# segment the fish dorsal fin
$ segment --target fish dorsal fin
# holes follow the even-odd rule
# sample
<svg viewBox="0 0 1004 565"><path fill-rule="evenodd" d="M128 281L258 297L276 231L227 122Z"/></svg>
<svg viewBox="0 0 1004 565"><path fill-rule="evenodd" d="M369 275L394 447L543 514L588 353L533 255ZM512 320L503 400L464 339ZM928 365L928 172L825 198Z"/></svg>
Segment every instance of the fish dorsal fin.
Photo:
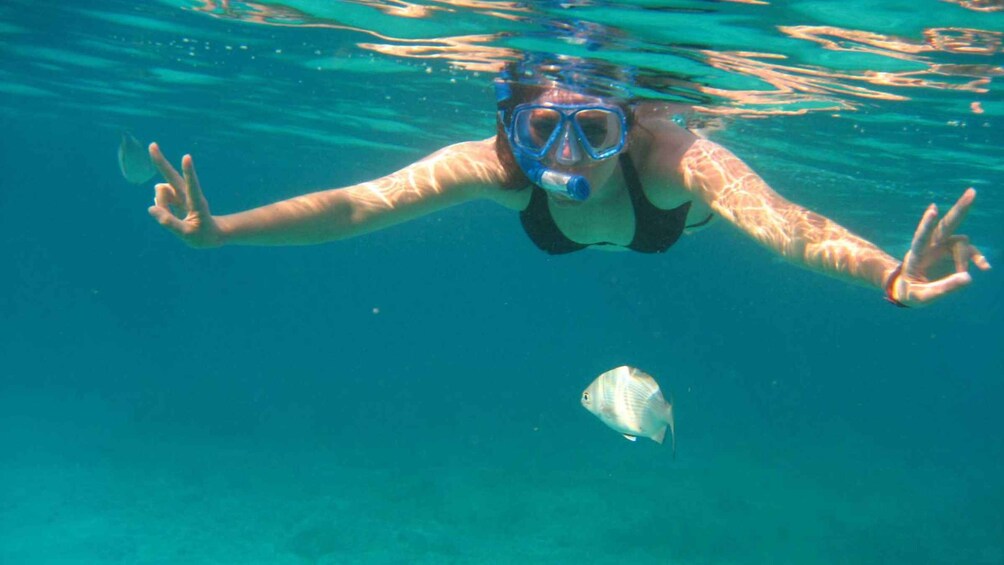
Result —
<svg viewBox="0 0 1004 565"><path fill-rule="evenodd" d="M622 434L626 439L633 442L637 441L637 438L638 437L627 434Z"/></svg>
<svg viewBox="0 0 1004 565"><path fill-rule="evenodd" d="M654 388L658 388L658 384L655 379L651 375L644 371L640 369L633 367L629 367L629 371L632 376L637 380L646 382L650 386Z"/></svg>

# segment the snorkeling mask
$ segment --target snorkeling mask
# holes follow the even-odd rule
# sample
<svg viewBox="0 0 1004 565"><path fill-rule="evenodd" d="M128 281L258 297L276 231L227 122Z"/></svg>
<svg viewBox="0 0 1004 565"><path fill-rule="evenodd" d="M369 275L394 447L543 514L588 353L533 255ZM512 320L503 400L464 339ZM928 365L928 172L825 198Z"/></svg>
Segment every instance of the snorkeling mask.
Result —
<svg viewBox="0 0 1004 565"><path fill-rule="evenodd" d="M542 188L568 197L574 200L583 201L589 197L591 191L588 181L583 176L560 172L547 168L541 162L557 143L578 144L593 161L606 159L620 152L626 144L627 120L623 110L617 106L600 104L570 105L529 103L515 106L508 121L505 115L499 115L518 165L531 181ZM500 102L509 98L509 85L502 81L496 81L496 95Z"/></svg>

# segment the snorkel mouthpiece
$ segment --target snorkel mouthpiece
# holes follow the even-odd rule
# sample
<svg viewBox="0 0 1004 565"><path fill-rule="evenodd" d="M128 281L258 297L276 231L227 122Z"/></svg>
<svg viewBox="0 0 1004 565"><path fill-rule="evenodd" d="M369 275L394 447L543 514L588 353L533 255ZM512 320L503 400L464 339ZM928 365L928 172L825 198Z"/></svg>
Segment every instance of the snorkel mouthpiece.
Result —
<svg viewBox="0 0 1004 565"><path fill-rule="evenodd" d="M535 166L526 171L530 179L538 186L546 190L564 195L576 201L585 201L590 196L591 190L587 179L582 176L563 173L548 169L537 163Z"/></svg>
<svg viewBox="0 0 1004 565"><path fill-rule="evenodd" d="M518 165L531 182L547 191L557 193L576 201L582 202L588 199L591 193L591 188L587 179L583 176L560 172L547 168L538 160L531 157L516 147L513 152Z"/></svg>

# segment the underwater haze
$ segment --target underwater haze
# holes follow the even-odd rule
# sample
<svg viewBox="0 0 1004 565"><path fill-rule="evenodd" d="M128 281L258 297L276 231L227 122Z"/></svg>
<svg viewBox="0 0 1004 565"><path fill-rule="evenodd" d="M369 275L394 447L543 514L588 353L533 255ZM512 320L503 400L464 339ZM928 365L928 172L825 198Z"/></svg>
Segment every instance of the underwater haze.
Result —
<svg viewBox="0 0 1004 565"><path fill-rule="evenodd" d="M998 0L811 0L498 2L486 0L391 0L248 2L220 0L4 0L0 13L0 564L478 564L1004 564L1004 175L1004 5ZM502 64L529 53L568 56L608 69L632 94L689 107L680 118L738 154L783 195L844 225L898 257L905 253L923 210L932 201L945 211L970 185L979 193L963 229L996 269L974 273L971 286L925 309L895 309L877 292L786 264L722 221L662 254L610 253L543 254L523 234L517 214L489 203L469 204L351 240L310 247L189 249L148 216L155 181L127 183L115 158L122 132L159 144L173 164L191 153L214 213L240 211L316 189L345 186L388 174L450 143L490 137L496 125L492 80ZM644 369L675 399L677 450L646 440L627 442L580 406L580 393L598 375L622 364Z"/></svg>

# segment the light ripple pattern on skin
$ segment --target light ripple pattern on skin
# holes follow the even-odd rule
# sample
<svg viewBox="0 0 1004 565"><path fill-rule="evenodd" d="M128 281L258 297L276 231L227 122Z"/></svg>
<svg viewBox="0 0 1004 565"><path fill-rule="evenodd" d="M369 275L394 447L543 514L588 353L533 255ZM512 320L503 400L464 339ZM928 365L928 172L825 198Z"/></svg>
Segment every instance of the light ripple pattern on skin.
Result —
<svg viewBox="0 0 1004 565"><path fill-rule="evenodd" d="M803 259L806 266L847 280L866 279L877 285L881 285L882 266L892 260L884 251L820 215L792 204L774 191L742 161L723 147L705 140L698 140L685 154L680 166L686 183L711 205L715 212L750 234L756 241L791 260ZM713 192L707 188L716 186L725 187Z"/></svg>
<svg viewBox="0 0 1004 565"><path fill-rule="evenodd" d="M342 188L322 190L251 210L241 215L241 222L270 227L258 235L274 244L273 232L283 234L283 244L311 244L357 236L400 223L472 198L487 187L499 185L507 174L494 156L493 139L476 142L467 142L449 146L408 167L376 180ZM444 179L450 179L455 190L444 190Z"/></svg>

